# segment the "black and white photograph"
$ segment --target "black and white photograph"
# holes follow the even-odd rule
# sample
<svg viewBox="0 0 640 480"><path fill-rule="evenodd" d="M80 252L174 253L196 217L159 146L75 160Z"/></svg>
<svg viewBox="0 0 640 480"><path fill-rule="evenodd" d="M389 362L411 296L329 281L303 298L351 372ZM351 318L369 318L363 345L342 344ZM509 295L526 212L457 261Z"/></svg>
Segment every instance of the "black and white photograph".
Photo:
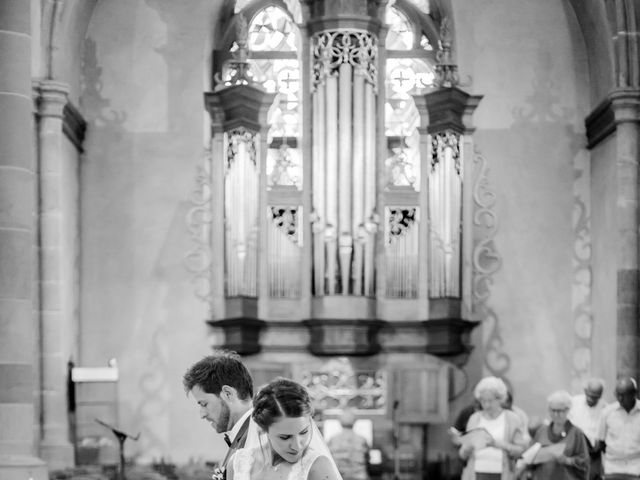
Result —
<svg viewBox="0 0 640 480"><path fill-rule="evenodd" d="M0 299L0 480L640 480L640 25L640 0L0 0Z"/></svg>

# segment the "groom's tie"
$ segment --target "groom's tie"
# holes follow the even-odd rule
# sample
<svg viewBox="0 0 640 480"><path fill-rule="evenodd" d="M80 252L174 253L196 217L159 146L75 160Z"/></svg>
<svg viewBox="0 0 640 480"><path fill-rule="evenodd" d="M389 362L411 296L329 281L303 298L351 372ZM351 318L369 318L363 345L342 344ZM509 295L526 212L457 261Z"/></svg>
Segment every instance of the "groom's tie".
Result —
<svg viewBox="0 0 640 480"><path fill-rule="evenodd" d="M231 441L228 434L226 433L225 432L223 436L224 440L229 447L231 446Z"/></svg>

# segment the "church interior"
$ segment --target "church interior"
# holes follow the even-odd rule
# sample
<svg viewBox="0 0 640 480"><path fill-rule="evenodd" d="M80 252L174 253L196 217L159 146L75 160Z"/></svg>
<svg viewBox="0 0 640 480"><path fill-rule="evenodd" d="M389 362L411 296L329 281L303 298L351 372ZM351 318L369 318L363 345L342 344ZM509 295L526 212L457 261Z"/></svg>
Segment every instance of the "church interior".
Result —
<svg viewBox="0 0 640 480"><path fill-rule="evenodd" d="M602 377L609 402L618 375L640 376L638 165L640 161L640 2L636 0L5 0L0 3L0 110L5 119L0 127L0 479L43 480L59 472L119 464L121 452L129 468L151 464L181 480L211 477L179 474L221 460L226 448L220 436L202 420L181 382L187 367L217 348L241 354L257 387L280 375L304 383L314 398L317 420L328 433L343 410L352 408L379 457L378 478L410 480L457 478L459 460L446 432L460 410L472 402L474 385L485 375L505 379L517 405L531 416L545 417L545 397L557 388L579 393L586 378Z"/></svg>

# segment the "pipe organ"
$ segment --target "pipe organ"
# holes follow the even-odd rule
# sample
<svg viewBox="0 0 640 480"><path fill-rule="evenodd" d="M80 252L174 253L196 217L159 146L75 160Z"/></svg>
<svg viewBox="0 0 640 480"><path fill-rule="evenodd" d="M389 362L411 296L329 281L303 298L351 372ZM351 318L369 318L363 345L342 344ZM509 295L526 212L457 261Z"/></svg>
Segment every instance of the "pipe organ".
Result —
<svg viewBox="0 0 640 480"><path fill-rule="evenodd" d="M256 134L242 127L237 127L225 133L226 143L226 158L224 176L224 212L226 291L227 296L244 296L253 297L257 295L257 256L259 199L256 194L259 189L259 169L256 156Z"/></svg>
<svg viewBox="0 0 640 480"><path fill-rule="evenodd" d="M293 19L283 6L269 5L251 13L238 12L233 16L235 33L216 76L217 87L205 96L212 121L211 165L203 170L210 172L211 212L207 239L211 239L210 265L212 318L228 318L232 312L257 318L387 318L395 314L388 301L404 301L404 318L429 318L429 304L441 299L460 302L471 274L462 234L471 217L464 199L468 183L464 145L468 143L468 119L479 101L451 84L439 82L444 67L448 68L448 80L457 78L449 51L435 53L432 47L441 41L430 32L414 32L415 26L398 8L367 2L309 2ZM315 9L312 23L304 24L305 8ZM246 304L238 310L232 300L239 299ZM446 50L451 46L449 41L439 45Z"/></svg>
<svg viewBox="0 0 640 480"><path fill-rule="evenodd" d="M319 295L372 295L374 282L374 230L372 220L376 210L376 126L374 122L377 98L377 38L369 32L353 30L321 31L312 37L313 61L312 97L313 113L313 185L312 200L314 211L314 294Z"/></svg>
<svg viewBox="0 0 640 480"><path fill-rule="evenodd" d="M435 52L433 47L450 48L432 27L437 16L429 16L429 2L356 0L287 0L272 2L238 1L228 23L232 26L213 55L216 87L204 95L211 122L211 147L200 177L202 190L190 219L190 232L204 232L190 260L201 263L193 270L200 286L207 270L211 288L198 290L210 307L209 325L225 334L211 343L253 357L260 378L281 374L309 381L325 414L357 404L363 416L395 416L406 433L399 448L413 452L400 479L419 479L428 459L423 424L446 422L451 361L465 362L471 349L469 332L477 325L463 307L471 304L471 235L462 236L473 229L470 195L471 133L469 118L480 100L457 88L455 66L447 52ZM389 429L386 420L375 428L383 434ZM317 368L321 358L330 358L327 368ZM340 391L339 397L322 395L324 391ZM349 370L358 365L357 376Z"/></svg>
<svg viewBox="0 0 640 480"><path fill-rule="evenodd" d="M428 179L429 183L429 215L430 233L429 237L430 279L430 296L435 297L458 297L460 293L460 270L462 211L462 167L460 155L460 135L448 130L431 136L432 153L430 160Z"/></svg>

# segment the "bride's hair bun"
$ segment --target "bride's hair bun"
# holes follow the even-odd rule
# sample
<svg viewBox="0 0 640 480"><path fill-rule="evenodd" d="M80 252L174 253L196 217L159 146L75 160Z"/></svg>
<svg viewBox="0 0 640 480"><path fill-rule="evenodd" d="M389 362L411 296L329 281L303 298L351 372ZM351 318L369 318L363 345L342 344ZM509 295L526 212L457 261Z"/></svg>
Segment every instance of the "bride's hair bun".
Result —
<svg viewBox="0 0 640 480"><path fill-rule="evenodd" d="M290 379L280 377L272 381L259 390L253 401L254 410L252 416L257 425L266 430L278 419L284 417L294 418L312 414L313 410L310 396L305 387L298 383Z"/></svg>

